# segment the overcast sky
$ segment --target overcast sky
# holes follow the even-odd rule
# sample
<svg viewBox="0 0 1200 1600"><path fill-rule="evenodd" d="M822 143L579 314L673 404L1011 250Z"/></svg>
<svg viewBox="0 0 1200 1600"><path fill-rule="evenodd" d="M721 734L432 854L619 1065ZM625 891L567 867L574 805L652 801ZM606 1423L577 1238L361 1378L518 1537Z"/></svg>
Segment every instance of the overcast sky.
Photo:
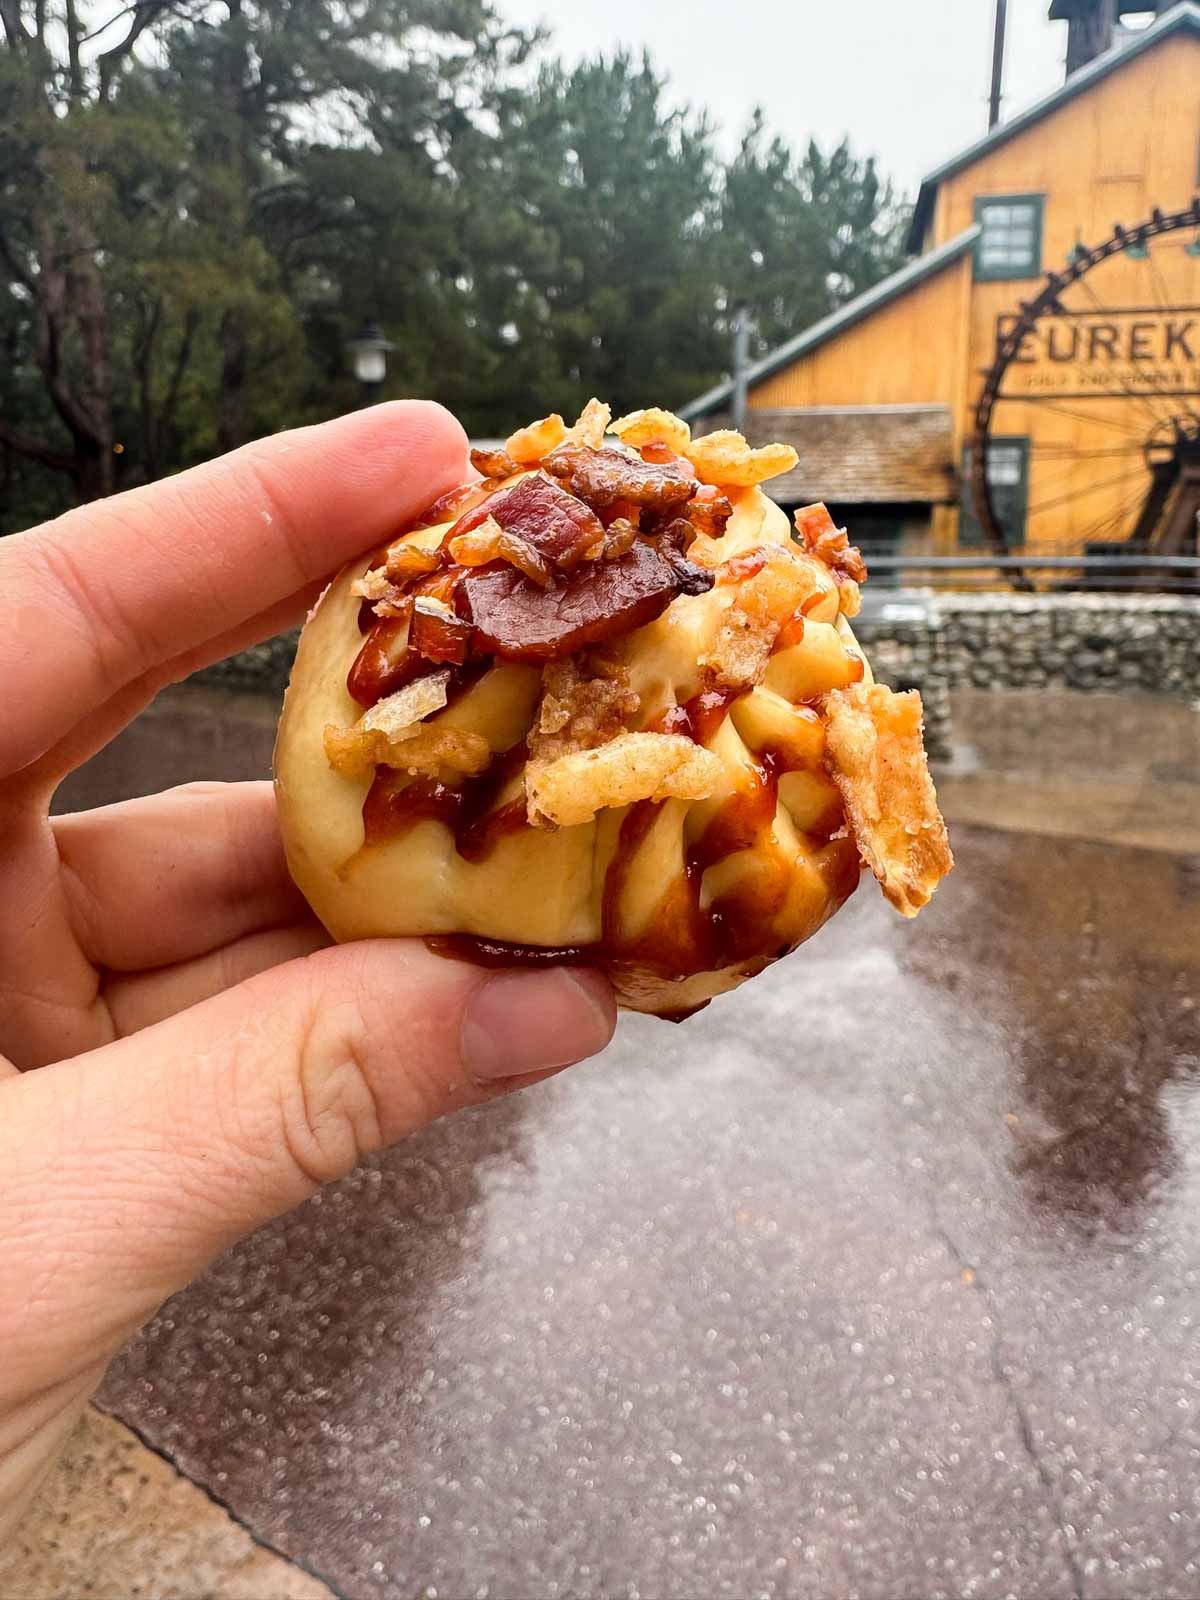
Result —
<svg viewBox="0 0 1200 1600"><path fill-rule="evenodd" d="M772 126L798 145L813 134L825 145L848 133L858 152L877 155L882 169L911 193L924 174L986 131L994 0L606 0L603 5L580 0L498 0L498 10L516 23L544 22L551 28L560 53L572 59L624 46L647 46L680 97L708 106L728 139L734 139L756 103L762 103ZM1046 21L1049 0L1010 0L1004 111L1009 116L1061 82L1066 25Z"/></svg>

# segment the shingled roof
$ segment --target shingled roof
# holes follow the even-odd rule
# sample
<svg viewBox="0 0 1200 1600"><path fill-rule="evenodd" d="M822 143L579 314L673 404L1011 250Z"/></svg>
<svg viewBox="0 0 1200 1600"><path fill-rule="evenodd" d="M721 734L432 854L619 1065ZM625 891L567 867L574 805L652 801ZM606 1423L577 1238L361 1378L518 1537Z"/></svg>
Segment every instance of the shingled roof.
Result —
<svg viewBox="0 0 1200 1600"><path fill-rule="evenodd" d="M867 407L753 408L747 412L744 432L754 446L777 441L792 444L801 459L794 471L770 481L766 490L773 499L791 505L821 500L840 505L879 503L952 503L958 499L958 484L953 455L953 435L950 409L942 404ZM727 426L729 421L710 417L705 425Z"/></svg>

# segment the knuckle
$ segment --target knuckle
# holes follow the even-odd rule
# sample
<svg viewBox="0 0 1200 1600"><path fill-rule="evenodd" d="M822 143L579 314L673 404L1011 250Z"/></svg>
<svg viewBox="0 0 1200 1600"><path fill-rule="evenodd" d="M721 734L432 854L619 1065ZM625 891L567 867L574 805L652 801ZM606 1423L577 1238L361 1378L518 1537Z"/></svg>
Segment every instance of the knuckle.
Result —
<svg viewBox="0 0 1200 1600"><path fill-rule="evenodd" d="M351 990L333 996L314 985L301 1021L292 1075L284 1094L282 1110L284 1140L292 1160L308 1184L320 1185L346 1174L363 1155L383 1147L383 1120L372 1077L368 1028L361 1006Z"/></svg>

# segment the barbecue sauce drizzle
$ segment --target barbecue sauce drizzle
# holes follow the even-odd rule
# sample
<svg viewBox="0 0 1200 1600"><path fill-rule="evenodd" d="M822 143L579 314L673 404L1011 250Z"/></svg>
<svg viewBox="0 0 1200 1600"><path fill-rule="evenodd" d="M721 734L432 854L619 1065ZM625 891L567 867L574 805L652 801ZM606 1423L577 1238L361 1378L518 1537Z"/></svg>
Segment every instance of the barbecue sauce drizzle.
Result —
<svg viewBox="0 0 1200 1600"><path fill-rule="evenodd" d="M701 890L705 871L730 855L753 847L772 828L777 810L779 776L792 769L784 752L765 747L751 765L749 785L728 799L698 838L685 848L684 870L635 940L620 938L620 904L638 853L666 802L645 800L633 803L622 820L616 849L604 875L601 940L586 945L534 946L462 934L427 936L424 943L436 953L490 967L603 964L648 969L667 979L681 979L699 972L757 963L757 971L791 947L765 953L761 947L762 927L777 915L787 894L787 874L760 875L702 907ZM363 804L364 849L394 840L423 821L436 820L451 829L459 856L475 864L485 859L502 839L527 826L524 794L497 807L498 797L527 761L527 744L523 741L495 756L485 771L455 787L381 765ZM684 704L666 709L646 730L683 735L704 746L713 737L740 691L702 691ZM821 865L835 910L857 886L860 873L858 851L851 840L825 838L826 860ZM472 510L471 485L445 496L407 531L435 524L453 509ZM448 705L468 690L494 663L484 659L451 669ZM363 603L358 616L365 647L392 630ZM736 576L748 576L766 561L753 553ZM670 1015L680 1021L700 1007L690 1007Z"/></svg>

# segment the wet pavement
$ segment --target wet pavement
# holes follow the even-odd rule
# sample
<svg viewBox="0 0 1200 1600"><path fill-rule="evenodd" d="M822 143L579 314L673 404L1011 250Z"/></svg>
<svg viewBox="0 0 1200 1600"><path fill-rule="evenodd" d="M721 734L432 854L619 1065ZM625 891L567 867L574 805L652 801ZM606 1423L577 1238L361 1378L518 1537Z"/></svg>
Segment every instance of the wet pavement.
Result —
<svg viewBox="0 0 1200 1600"><path fill-rule="evenodd" d="M1022 711L1001 695L960 702L961 751L945 785L959 867L915 925L893 915L868 880L844 912L799 954L680 1027L631 1016L603 1057L527 1094L431 1128L233 1251L161 1313L109 1374L102 1401L235 1512L254 1533L349 1597L872 1596L1200 1596L1200 840L1177 790L1200 794L1200 717L1177 705L1062 696ZM270 709L181 692L61 796L71 806L198 775L249 775L266 769Z"/></svg>

